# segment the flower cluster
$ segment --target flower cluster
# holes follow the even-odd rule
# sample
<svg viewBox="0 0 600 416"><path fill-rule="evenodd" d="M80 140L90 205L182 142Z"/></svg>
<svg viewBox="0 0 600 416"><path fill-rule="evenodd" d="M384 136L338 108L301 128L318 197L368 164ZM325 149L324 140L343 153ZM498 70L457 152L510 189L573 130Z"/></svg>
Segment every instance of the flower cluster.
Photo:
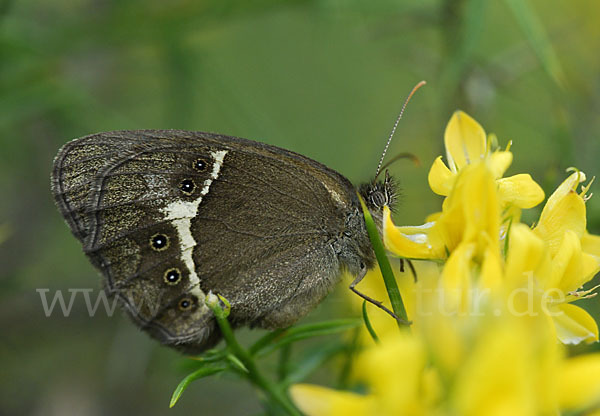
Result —
<svg viewBox="0 0 600 416"><path fill-rule="evenodd" d="M575 169L548 199L534 227L521 223L521 211L538 205L545 198L541 187L527 174L502 177L513 160L510 147L498 151L495 136L486 136L482 127L464 112L456 112L445 130L446 165L439 156L429 171L429 185L435 193L445 196L441 212L430 215L423 226L399 227L393 224L389 210L384 211L383 240L389 251L401 257L413 260L417 271L416 281L409 273L400 274L398 282L413 327L399 332L393 321L374 308L368 312L382 342L364 341L365 348L355 362L354 378L368 393L344 392L312 385L297 385L292 388L292 396L307 415L358 414L459 415L539 415L586 411L600 405L600 353L569 357L563 344L598 342L598 326L589 313L571 302L593 295L594 288L582 289L600 269L600 238L586 231L586 200L591 182L578 191L578 186L587 180L584 173ZM376 276L369 276L366 291L385 297L382 285Z"/></svg>

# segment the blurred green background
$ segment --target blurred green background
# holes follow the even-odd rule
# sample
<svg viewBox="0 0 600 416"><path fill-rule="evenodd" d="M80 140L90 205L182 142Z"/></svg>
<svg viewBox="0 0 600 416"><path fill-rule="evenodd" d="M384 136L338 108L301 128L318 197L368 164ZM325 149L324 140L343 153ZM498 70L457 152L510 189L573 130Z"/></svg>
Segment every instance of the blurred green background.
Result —
<svg viewBox="0 0 600 416"><path fill-rule="evenodd" d="M110 318L100 313L91 319L80 294L68 319L56 312L46 319L37 289L63 290L100 287L100 276L90 265L53 204L48 182L53 157L60 146L70 139L97 131L145 128L175 128L216 132L255 139L297 151L336 169L356 183L371 177L400 105L414 84L424 78L428 83L410 103L388 154L411 151L423 161L419 168L402 161L390 169L400 180L404 192L396 222L415 225L439 208L440 199L428 190L426 179L430 163L442 150L442 131L454 109L465 109L504 144L513 139L514 162L509 173L530 172L548 193L565 177L564 168L576 166L592 176L599 174L600 138L600 2L580 0L433 1L351 0L202 0L51 0L0 0L0 328L0 414L66 415L141 414L251 415L262 409L251 388L231 377L215 377L194 383L173 410L167 408L172 391L184 373L182 356L151 341L118 313ZM341 285L307 320L318 320L349 315L344 303L345 285ZM588 201L588 229L600 233L600 196ZM310 377L312 381L328 381L326 369ZM597 298L586 302L600 316ZM532 221L539 213L532 209L524 218ZM244 330L243 339L257 336Z"/></svg>

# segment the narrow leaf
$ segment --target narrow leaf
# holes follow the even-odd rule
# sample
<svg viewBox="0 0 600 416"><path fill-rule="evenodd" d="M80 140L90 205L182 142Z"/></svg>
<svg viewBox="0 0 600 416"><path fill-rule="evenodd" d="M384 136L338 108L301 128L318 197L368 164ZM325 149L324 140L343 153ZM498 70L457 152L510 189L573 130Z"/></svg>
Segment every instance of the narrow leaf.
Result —
<svg viewBox="0 0 600 416"><path fill-rule="evenodd" d="M363 319L366 327L369 333L375 342L375 343L379 343L380 341L374 329L371 324L370 320L368 316L366 305L366 301L363 301L362 310Z"/></svg>
<svg viewBox="0 0 600 416"><path fill-rule="evenodd" d="M459 85L464 76L466 70L473 60L474 55L481 39L481 35L487 26L485 20L488 3L486 0L468 0L460 2L447 2L452 12L453 18L445 23L444 27L449 49L451 53L441 79L442 84L453 90ZM456 22L453 20L461 18Z"/></svg>
<svg viewBox="0 0 600 416"><path fill-rule="evenodd" d="M320 345L316 348L310 350L295 364L294 368L289 371L289 373L282 383L285 386L301 382L313 372L322 367L324 363L329 362L332 357L348 349L345 343L339 343L329 344L324 346Z"/></svg>
<svg viewBox="0 0 600 416"><path fill-rule="evenodd" d="M334 334L346 331L350 329L358 327L362 325L361 320L355 319L343 319L339 320L336 320L318 323L302 325L290 328L286 333L274 343L267 346L260 352L260 355L265 355L272 351L281 347L300 340L314 337Z"/></svg>
<svg viewBox="0 0 600 416"><path fill-rule="evenodd" d="M283 329L279 329L269 332L254 343L249 349L250 354L253 355L255 354L270 344L276 339L280 337L284 333L287 331L287 328Z"/></svg>
<svg viewBox="0 0 600 416"><path fill-rule="evenodd" d="M185 377L178 385L172 395L169 408L172 408L177 402L182 394L192 381L201 378L224 371L227 367L203 367Z"/></svg>
<svg viewBox="0 0 600 416"><path fill-rule="evenodd" d="M375 224L370 213L363 200L359 194L359 198L362 206L365 222L369 237L379 265L386 288L395 315L406 323L408 322L407 314L396 281L392 268L387 257L386 251L380 238ZM404 324L399 319L398 324L401 329Z"/></svg>
<svg viewBox="0 0 600 416"><path fill-rule="evenodd" d="M564 73L557 56L542 24L527 0L504 0L515 17L520 28L523 32L528 42L539 59L544 70L558 86L564 87Z"/></svg>
<svg viewBox="0 0 600 416"><path fill-rule="evenodd" d="M228 360L232 365L235 369L243 373L248 373L248 370L245 365L241 362L239 358L232 354L228 354L227 357Z"/></svg>
<svg viewBox="0 0 600 416"><path fill-rule="evenodd" d="M212 363L224 360L227 354L226 349L210 349L200 354L202 355L189 357L192 360L197 364L199 363L204 364Z"/></svg>

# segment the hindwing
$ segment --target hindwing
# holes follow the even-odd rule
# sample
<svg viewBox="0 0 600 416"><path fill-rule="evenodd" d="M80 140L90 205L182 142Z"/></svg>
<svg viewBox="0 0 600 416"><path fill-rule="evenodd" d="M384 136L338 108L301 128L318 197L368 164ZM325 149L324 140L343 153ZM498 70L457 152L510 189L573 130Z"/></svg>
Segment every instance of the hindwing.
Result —
<svg viewBox="0 0 600 416"><path fill-rule="evenodd" d="M346 216L358 206L352 185L344 177L316 162L289 151L247 140L205 133L165 130L144 130L102 133L75 140L64 146L55 159L52 183L56 202L75 236L80 240L86 253L105 276L107 289L121 300L139 325L164 343L179 344L188 349L199 350L217 341L212 315L204 304L204 296L210 291L222 294L232 303L231 321L235 324L252 324L272 327L288 324L298 317L289 307L304 302L306 310L326 294L338 275L340 266L332 243L343 230Z"/></svg>

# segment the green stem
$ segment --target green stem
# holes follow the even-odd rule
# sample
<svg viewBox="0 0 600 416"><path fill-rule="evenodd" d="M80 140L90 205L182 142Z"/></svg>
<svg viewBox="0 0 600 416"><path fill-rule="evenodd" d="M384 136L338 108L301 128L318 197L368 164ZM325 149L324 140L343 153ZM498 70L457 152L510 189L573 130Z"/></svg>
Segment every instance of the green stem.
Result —
<svg viewBox="0 0 600 416"><path fill-rule="evenodd" d="M230 307L228 302L223 297L219 297L227 307L223 308L218 301L214 302L209 296L207 299L207 305L213 312L228 347L231 351L243 364L247 370L247 378L255 385L262 390L271 401L278 404L289 414L293 416L302 416L300 412L286 395L277 386L272 383L259 371L251 354L239 344L227 319Z"/></svg>
<svg viewBox="0 0 600 416"><path fill-rule="evenodd" d="M359 194L359 197L363 211L367 231L373 247L382 275L394 314L399 318L397 321L398 325L401 329L406 325L410 324L401 295L384 247L372 217L362 198Z"/></svg>

